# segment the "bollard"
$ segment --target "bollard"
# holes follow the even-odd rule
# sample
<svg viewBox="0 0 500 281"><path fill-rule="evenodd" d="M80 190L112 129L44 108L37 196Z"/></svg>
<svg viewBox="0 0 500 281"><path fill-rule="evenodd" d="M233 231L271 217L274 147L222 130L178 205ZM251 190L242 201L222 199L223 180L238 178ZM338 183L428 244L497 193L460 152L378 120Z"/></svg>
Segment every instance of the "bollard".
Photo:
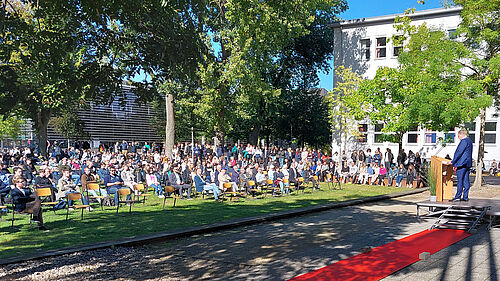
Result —
<svg viewBox="0 0 500 281"><path fill-rule="evenodd" d="M423 252L419 254L419 259L422 260L428 260L430 257L432 255L428 252Z"/></svg>

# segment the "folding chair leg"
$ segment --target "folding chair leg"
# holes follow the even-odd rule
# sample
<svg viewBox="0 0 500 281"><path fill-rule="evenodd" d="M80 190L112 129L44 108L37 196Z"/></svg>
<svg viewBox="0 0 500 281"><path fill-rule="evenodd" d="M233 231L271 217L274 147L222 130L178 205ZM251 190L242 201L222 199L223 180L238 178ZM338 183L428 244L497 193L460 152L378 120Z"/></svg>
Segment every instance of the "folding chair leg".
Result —
<svg viewBox="0 0 500 281"><path fill-rule="evenodd" d="M131 210L133 202L129 202L130 206L129 204L129 214L131 214Z"/></svg>
<svg viewBox="0 0 500 281"><path fill-rule="evenodd" d="M165 204L167 197L164 197L163 204L163 211L165 208Z"/></svg>
<svg viewBox="0 0 500 281"><path fill-rule="evenodd" d="M15 212L13 207L12 214L12 228L14 228L14 214Z"/></svg>
<svg viewBox="0 0 500 281"><path fill-rule="evenodd" d="M177 198L174 198L173 207L175 207L176 201Z"/></svg>
<svg viewBox="0 0 500 281"><path fill-rule="evenodd" d="M81 218L83 221L83 216L84 208L81 208Z"/></svg>
<svg viewBox="0 0 500 281"><path fill-rule="evenodd" d="M67 205L66 210L67 208L66 220L67 222L69 215L69 205Z"/></svg>
<svg viewBox="0 0 500 281"><path fill-rule="evenodd" d="M117 202L119 203L115 206L117 207L116 210L116 214L118 214L118 213L120 202Z"/></svg>

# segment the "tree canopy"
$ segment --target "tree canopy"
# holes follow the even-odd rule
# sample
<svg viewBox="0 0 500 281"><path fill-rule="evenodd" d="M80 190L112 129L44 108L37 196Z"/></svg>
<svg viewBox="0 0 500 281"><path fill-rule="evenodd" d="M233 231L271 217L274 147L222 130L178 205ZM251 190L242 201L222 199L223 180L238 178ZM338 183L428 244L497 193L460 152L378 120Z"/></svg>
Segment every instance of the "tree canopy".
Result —
<svg viewBox="0 0 500 281"><path fill-rule="evenodd" d="M42 154L46 155L47 127L51 115L56 115L64 111L77 107L86 100L107 101L121 83L120 74L109 55L104 34L85 8L87 2L69 3L65 1L42 1L34 3L27 1L10 0L2 2L2 9L5 13L0 38L0 83L2 90L0 112L7 114L14 112L33 120L39 137Z"/></svg>
<svg viewBox="0 0 500 281"><path fill-rule="evenodd" d="M481 108L485 108L491 104L491 96L485 95L480 82L474 79L469 79L463 72L463 61L468 61L474 55L458 41L450 40L443 31L430 29L424 24L418 27L412 26L407 18L399 20L399 26L407 36L403 52L398 56L399 65L395 68L383 67L378 69L375 78L371 80L366 80L361 83L357 92L346 97L346 103L351 113L358 119L367 118L373 122L384 124L383 132L388 133L388 138L399 143L401 148L403 134L413 128L419 126L434 130L443 131L472 120L478 116ZM405 41L404 36L393 39Z"/></svg>

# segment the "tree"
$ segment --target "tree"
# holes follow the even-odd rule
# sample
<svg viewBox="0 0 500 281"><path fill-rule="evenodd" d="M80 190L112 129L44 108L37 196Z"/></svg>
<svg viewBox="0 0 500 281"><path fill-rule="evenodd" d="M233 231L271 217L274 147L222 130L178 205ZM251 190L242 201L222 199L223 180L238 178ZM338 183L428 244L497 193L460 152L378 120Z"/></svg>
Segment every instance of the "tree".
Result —
<svg viewBox="0 0 500 281"><path fill-rule="evenodd" d="M9 138L15 141L19 136L20 131L21 127L25 122L25 121L14 116L9 116L4 119L0 119L0 138L3 142L6 138Z"/></svg>
<svg viewBox="0 0 500 281"><path fill-rule="evenodd" d="M319 18L332 20L336 14L346 9L346 1L340 0L259 1L219 0L211 8L214 12L215 17L209 22L206 42L210 42L211 54L205 57L206 64L200 67L199 72L201 87L197 89L202 99L197 113L206 117L210 129L214 131L219 141L223 142L227 133L232 130L235 125L235 120L254 120L252 142L256 141L265 122L263 109L281 93L268 78L274 73L279 66L279 56L283 49L291 44L292 40L308 34L307 27Z"/></svg>
<svg viewBox="0 0 500 281"><path fill-rule="evenodd" d="M323 146L328 143L330 138L328 116L329 110L325 95L317 88L319 82L318 71L328 71L330 67L328 63L333 54L334 39L333 30L328 25L328 19L316 18L314 22L306 27L307 34L294 39L282 49L277 57L276 68L264 77L265 81L269 81L273 88L279 89L280 95L267 100L255 109L259 111L249 113L253 120L252 124L255 133L255 128L262 126L262 132L268 139L272 136L284 139L296 138L299 143L305 143L315 146ZM247 108L256 108L251 106Z"/></svg>
<svg viewBox="0 0 500 281"><path fill-rule="evenodd" d="M69 139L72 138L84 137L88 135L85 130L85 123L78 116L77 112L73 111L63 111L60 115L53 118L49 121L49 125L52 125L57 132L59 134L64 137L68 140L68 148L70 147L69 143Z"/></svg>
<svg viewBox="0 0 500 281"><path fill-rule="evenodd" d="M359 130L354 121L355 117L360 119L365 118L360 115L360 111L356 110L353 115L349 109L349 105L352 104L351 100L355 98L360 85L363 80L361 76L353 72L351 68L346 68L343 66L338 66L335 71L337 76L340 78L334 90L328 93L327 100L330 106L329 115L329 119L331 126L332 133L336 135L337 142L339 145L339 149L341 149L341 143L345 144L343 149L346 149L347 139L348 136L359 136ZM341 151L339 151L339 155L341 155Z"/></svg>
<svg viewBox="0 0 500 281"><path fill-rule="evenodd" d="M483 94L493 97L496 107L500 109L500 4L500 0L452 0L451 3L457 4L463 7L461 14L462 21L457 32L466 47L475 54L470 60L461 62L468 75L468 79L474 80L480 83ZM477 171L474 186L478 187L482 185L482 173L484 154L484 142L486 111L487 106L482 106L480 116L480 134L476 171Z"/></svg>
<svg viewBox="0 0 500 281"><path fill-rule="evenodd" d="M203 54L206 53L203 37L206 32L204 26L209 19L207 14L209 10L207 1L201 0L192 0L172 1L154 0L154 1L141 2L139 6L135 1L123 1L116 4L115 12L108 12L108 21L114 22L114 28L120 39L121 45L116 45L115 52L120 61L120 68L126 72L129 79L141 74L145 77L144 81L137 81L132 84L136 87L136 93L139 97L138 102L153 102L164 107L166 116L165 121L165 154L170 157L175 138L175 101L189 98L197 84L196 77L196 72L199 63L202 63Z"/></svg>
<svg viewBox="0 0 500 281"><path fill-rule="evenodd" d="M0 43L0 87L7 90L0 95L0 113L5 114L18 113L22 116L33 120L39 140L41 154L47 157L47 126L52 115L78 107L86 101L107 102L121 84L120 74L115 67L104 32L106 24L96 21L95 3L89 4L85 1L78 1L70 3L66 1L30 1L6 0L1 3L4 19L1 32Z"/></svg>
<svg viewBox="0 0 500 281"><path fill-rule="evenodd" d="M466 60L472 55L458 42L449 40L441 30L431 30L424 24L417 27L411 26L407 19L402 26L409 38L404 51L398 56L399 66L395 68L379 68L374 79L363 81L358 92L346 98L348 107L358 119L368 117L373 123L384 123L383 132L387 133L402 147L402 137L409 129L420 126L434 130L443 131L472 120L479 114L479 109L491 105L491 98L485 95L476 80L464 78L462 61Z"/></svg>

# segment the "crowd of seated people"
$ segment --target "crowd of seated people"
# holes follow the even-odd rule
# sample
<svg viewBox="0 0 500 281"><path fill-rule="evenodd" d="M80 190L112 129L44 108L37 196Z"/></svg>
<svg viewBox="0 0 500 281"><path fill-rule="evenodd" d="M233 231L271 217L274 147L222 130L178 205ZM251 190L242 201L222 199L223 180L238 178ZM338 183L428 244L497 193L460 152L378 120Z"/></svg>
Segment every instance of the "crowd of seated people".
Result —
<svg viewBox="0 0 500 281"><path fill-rule="evenodd" d="M354 151L349 154L343 151L340 157L335 153L333 159L341 161L338 173L340 178L343 183L351 182L359 184L384 185L401 187L404 179L407 188L420 187L424 185L427 172L427 161L421 157L419 152L414 153L410 150L407 155L403 149L396 159L389 147L383 154L379 148L372 154L371 149Z"/></svg>
<svg viewBox="0 0 500 281"><path fill-rule="evenodd" d="M422 186L425 167L425 162L418 153L401 151L396 159L389 148L384 154L378 149L372 154L371 149L329 154L321 149L282 147L272 146L263 148L251 145L218 146L181 143L173 146L171 158L167 157L159 144L153 144L122 141L109 148L102 146L98 149L80 149L72 147L68 150L62 149L55 142L51 147L48 160L37 159L31 149L12 149L0 155L0 205L9 198L16 183L13 179L23 179L23 187L31 188L32 192L39 188L52 188L52 201L62 200L70 193L81 192L84 206L94 200L101 203L102 198L109 198L108 203L119 204L118 189L128 189L132 192L127 196L128 201L140 192L136 187L141 183L151 190L161 199L165 196L165 186L172 186L181 198L192 199L192 191L213 194L214 199L220 201L222 195L226 192L238 193L244 196L271 189L273 194L287 194L301 185L312 183L313 189L321 188L318 182L333 180L363 184L401 186L404 179L408 188ZM88 188L90 183L98 183L98 188ZM73 202L68 202L70 209ZM34 168L37 161L38 169Z"/></svg>

